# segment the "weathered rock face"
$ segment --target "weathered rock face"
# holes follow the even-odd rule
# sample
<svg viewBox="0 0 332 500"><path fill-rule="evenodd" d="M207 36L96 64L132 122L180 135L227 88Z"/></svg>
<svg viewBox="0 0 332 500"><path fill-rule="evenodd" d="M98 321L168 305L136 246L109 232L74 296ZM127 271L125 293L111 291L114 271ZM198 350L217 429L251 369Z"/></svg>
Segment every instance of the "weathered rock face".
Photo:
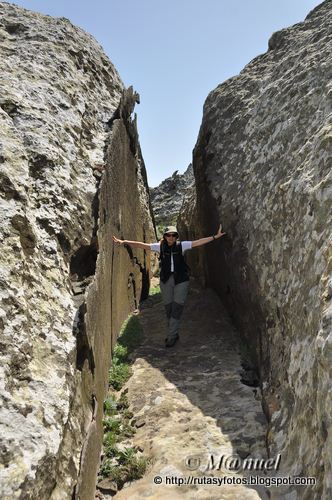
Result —
<svg viewBox="0 0 332 500"><path fill-rule="evenodd" d="M113 247L112 234L129 239L153 241L155 237L151 216L145 169L138 142L135 122L130 118L137 96L130 90L125 92L120 106L123 85L114 67L93 38L64 19L56 19L0 3L1 69L0 109L1 257L0 279L1 371L1 466L0 495L2 499L93 498L101 448L102 428L101 420L112 344L118 333L120 324L148 289L149 264L142 250L131 252Z"/></svg>
<svg viewBox="0 0 332 500"><path fill-rule="evenodd" d="M165 225L175 224L184 199L194 182L192 165L191 163L182 175L175 171L171 176L167 178L158 186L154 188L150 188L151 202L153 209L156 224Z"/></svg>
<svg viewBox="0 0 332 500"><path fill-rule="evenodd" d="M202 248L199 264L208 284L217 290L224 300L236 324L255 348L263 382L266 411L270 419L268 442L271 455L281 453L281 475L313 476L317 478L317 486L289 487L293 498L309 499L332 498L332 404L331 400L332 350L331 326L332 314L332 248L331 244L332 194L331 156L332 152L332 2L328 0L310 13L304 22L274 34L270 39L268 52L251 61L238 76L227 81L209 94L204 106L203 120L195 149L193 162L197 191L196 208L191 202L189 214L184 208L179 229L189 237L213 234L221 219L228 237Z"/></svg>

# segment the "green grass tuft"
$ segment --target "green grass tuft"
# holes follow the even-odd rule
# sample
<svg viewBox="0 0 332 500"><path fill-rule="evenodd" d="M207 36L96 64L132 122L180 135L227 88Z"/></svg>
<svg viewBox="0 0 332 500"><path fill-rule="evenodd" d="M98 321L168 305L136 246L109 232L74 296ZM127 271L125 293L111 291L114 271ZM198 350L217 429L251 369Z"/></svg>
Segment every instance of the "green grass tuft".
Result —
<svg viewBox="0 0 332 500"><path fill-rule="evenodd" d="M153 296L159 294L161 294L160 285L158 285L154 287L150 287L149 294L149 296Z"/></svg>
<svg viewBox="0 0 332 500"><path fill-rule="evenodd" d="M136 453L136 452L135 448L131 447L127 447L123 450L119 451L117 458L118 459L118 463L121 465L125 464L131 461L134 457Z"/></svg>
<svg viewBox="0 0 332 500"><path fill-rule="evenodd" d="M114 363L125 362L123 361L127 360L128 355L128 351L127 347L118 343L114 346L112 361Z"/></svg>
<svg viewBox="0 0 332 500"><path fill-rule="evenodd" d="M126 452L121 452L121 458L119 458L120 462L118 462L118 465L111 464L111 462L106 462L105 466L100 470L104 470L107 474L106 475L112 480L117 483L118 488L121 489L126 482L135 480L141 478L144 474L146 470L148 464L148 460L144 457L136 457L136 450L134 453L130 453Z"/></svg>
<svg viewBox="0 0 332 500"><path fill-rule="evenodd" d="M117 402L114 396L112 395L108 395L108 396L104 402L104 413L107 415L115 415L117 412Z"/></svg>
<svg viewBox="0 0 332 500"><path fill-rule="evenodd" d="M113 446L115 445L117 440L115 435L114 432L106 432L106 434L104 434L103 440L103 444L106 446Z"/></svg>
<svg viewBox="0 0 332 500"><path fill-rule="evenodd" d="M104 417L103 421L104 435L103 441L104 457L99 472L102 477L108 477L117 483L118 488L122 488L125 482L137 479L143 476L147 466L148 461L145 457L137 456L137 449L128 447L123 450L118 450L117 443L118 443L133 436L136 431L134 427L130 425L130 420L134 415L129 409L126 391L121 393L120 397L116 399L114 394L110 392L104 402ZM113 349L112 364L109 374L109 384L111 388L119 391L132 374L129 357L131 352L141 343L143 332L138 317L134 315L130 315L123 324L116 344Z"/></svg>
<svg viewBox="0 0 332 500"><path fill-rule="evenodd" d="M126 381L130 378L132 371L129 365L129 355L141 342L143 334L143 330L138 318L136 315L130 315L125 321L122 326L120 332L117 342L113 350L112 365L109 371L109 385L116 390L120 390Z"/></svg>
<svg viewBox="0 0 332 500"><path fill-rule="evenodd" d="M127 364L126 363L123 363L119 364L113 364L110 369L109 372L109 382L110 386L114 388L116 390L120 390L121 388L124 384L130 377L132 373L131 367Z"/></svg>
<svg viewBox="0 0 332 500"><path fill-rule="evenodd" d="M108 417L104 419L103 420L103 427L105 432L115 432L115 433L119 432L121 423L118 417Z"/></svg>

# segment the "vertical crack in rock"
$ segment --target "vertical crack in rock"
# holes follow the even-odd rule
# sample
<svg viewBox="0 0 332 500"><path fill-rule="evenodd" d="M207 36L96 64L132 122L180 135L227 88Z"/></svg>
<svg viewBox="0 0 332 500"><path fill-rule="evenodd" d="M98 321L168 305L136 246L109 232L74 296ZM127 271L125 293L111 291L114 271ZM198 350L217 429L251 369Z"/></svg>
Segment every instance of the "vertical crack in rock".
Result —
<svg viewBox="0 0 332 500"><path fill-rule="evenodd" d="M93 376L95 365L92 347L90 343L87 335L85 322L84 318L86 311L86 305L84 302L79 308L75 317L74 332L76 338L77 344L76 367L82 371L85 360L88 360L89 368Z"/></svg>
<svg viewBox="0 0 332 500"><path fill-rule="evenodd" d="M96 178L96 190L92 200L91 211L91 216L93 220L93 224L91 240L90 244L79 247L71 257L70 262L70 272L73 292L75 297L75 301L78 306L73 328L73 332L77 341L77 355L76 366L81 371L85 360L87 358L91 373L94 374L95 363L93 355L93 350L86 331L85 318L86 311L85 294L86 289L94 278L99 249L98 244L99 201L101 174L102 170L96 170L94 174ZM63 251L67 254L70 249L70 244L61 232L58 236L58 240Z"/></svg>
<svg viewBox="0 0 332 500"><path fill-rule="evenodd" d="M74 254L71 258L70 265L70 270L72 275L76 275L78 280L83 280L83 279L94 275L95 273L97 257L97 242L96 240L88 245L81 246Z"/></svg>
<svg viewBox="0 0 332 500"><path fill-rule="evenodd" d="M137 266L141 274L142 280L142 286L141 293L140 297L138 301L139 302L147 298L149 290L149 275L147 271L146 253L144 251L144 261L142 265L136 256L134 256L132 248L128 245L124 245L128 253L129 257L133 264ZM134 290L136 290L135 283L135 281L133 278L134 275L131 273L128 279L128 288L130 288L129 282L133 284ZM136 291L135 291L133 295L133 299L135 303L135 310L137 307ZM145 242L145 235L144 240Z"/></svg>
<svg viewBox="0 0 332 500"><path fill-rule="evenodd" d="M83 245L76 250L70 259L70 273L73 293L75 298L75 302L78 308L75 317L73 328L73 332L77 341L77 348L76 365L79 370L82 370L85 360L87 360L89 365L90 370L93 376L95 365L93 350L86 330L85 317L86 312L85 293L87 288L94 279L99 248L98 247L98 238L97 234L98 230L99 206L99 195L100 177L97 177L96 186L96 190L91 207L91 214L93 222L91 241L89 245ZM62 249L66 254L70 249L70 245L63 234L58 235L58 240Z"/></svg>
<svg viewBox="0 0 332 500"><path fill-rule="evenodd" d="M133 309L137 309L136 291L136 285L134 275L133 273L130 273L128 279L128 294L129 302L131 302L133 301L132 307Z"/></svg>
<svg viewBox="0 0 332 500"><path fill-rule="evenodd" d="M139 102L138 96L131 87L123 91L120 103L112 118L107 123L108 136L105 140L102 172L92 204L94 220L90 245L79 248L71 259L71 271L77 278L76 287L79 295L84 285L88 282L84 297L86 308L80 309L75 326L79 328L81 340L81 355L78 359L79 365L83 369L85 359L97 360L91 381L98 409L88 424L80 459L80 473L74 495L90 498L94 491L100 456L103 429L102 427L103 403L108 385L108 368L110 364L111 349L122 323L129 311L137 309L139 301L144 293L148 294L149 274L150 265L143 251L134 252L127 248L128 259L123 249L115 250L112 244L112 234L119 232L128 234L127 238L143 240L147 237L151 240L153 232L150 215L150 206L145 168L138 141L136 119L131 119L135 102ZM98 346L94 341L97 332L104 332L104 337ZM128 277L127 288L124 278L126 273ZM140 264L143 253L144 265ZM88 342L92 342L91 349Z"/></svg>

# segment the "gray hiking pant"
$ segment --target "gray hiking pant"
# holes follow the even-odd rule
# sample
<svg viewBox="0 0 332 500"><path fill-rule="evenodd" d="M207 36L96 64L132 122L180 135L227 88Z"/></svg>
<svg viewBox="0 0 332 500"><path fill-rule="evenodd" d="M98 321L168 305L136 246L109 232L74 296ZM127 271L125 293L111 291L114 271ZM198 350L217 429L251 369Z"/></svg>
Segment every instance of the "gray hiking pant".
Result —
<svg viewBox="0 0 332 500"><path fill-rule="evenodd" d="M180 319L183 311L185 301L187 297L188 293L189 285L189 280L175 285L174 280L174 276L173 273L165 284L160 279L160 286L162 297L163 304L165 308L168 321L168 338L170 339L175 337L178 335L180 323Z"/></svg>

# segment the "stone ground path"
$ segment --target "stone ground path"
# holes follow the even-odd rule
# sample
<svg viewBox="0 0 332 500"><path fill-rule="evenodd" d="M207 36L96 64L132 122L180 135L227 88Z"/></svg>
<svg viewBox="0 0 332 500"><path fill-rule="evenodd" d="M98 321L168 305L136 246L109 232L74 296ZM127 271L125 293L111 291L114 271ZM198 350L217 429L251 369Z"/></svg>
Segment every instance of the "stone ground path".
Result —
<svg viewBox="0 0 332 500"><path fill-rule="evenodd" d="M265 439L266 421L259 401L252 388L241 383L240 379L241 363L238 351L237 334L218 296L210 289L201 289L196 281L191 281L190 290L183 314L179 341L171 348L165 348L166 324L164 309L161 302L153 304L150 298L144 305L139 314L144 330L144 342L135 353L132 376L124 388L128 388L127 396L136 419L140 423L134 438L134 444L144 449L144 455L150 456L153 462L143 478L126 486L115 495L116 500L134 500L138 499L175 500L179 498L196 499L251 499L268 498L261 486L255 489L240 485L165 485L166 476L186 478L195 477L220 477L225 476L244 477L244 471L233 473L224 468L206 471L209 455L213 454L216 460L223 456L239 455L242 459L248 455L254 458L266 457ZM154 484L154 476L162 477L162 485ZM186 457L193 457L189 465L185 464Z"/></svg>

